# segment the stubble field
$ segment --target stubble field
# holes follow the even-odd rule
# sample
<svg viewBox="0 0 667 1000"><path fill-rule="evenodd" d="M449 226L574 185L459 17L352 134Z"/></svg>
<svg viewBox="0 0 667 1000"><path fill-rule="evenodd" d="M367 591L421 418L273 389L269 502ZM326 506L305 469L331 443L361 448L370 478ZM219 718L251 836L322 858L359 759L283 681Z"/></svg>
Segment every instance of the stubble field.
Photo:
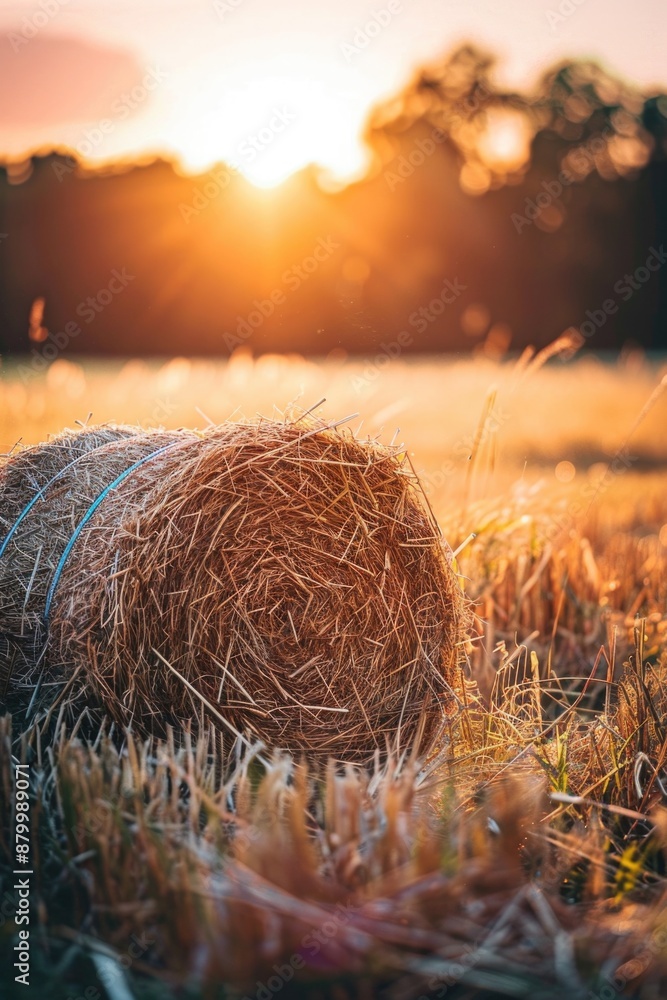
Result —
<svg viewBox="0 0 667 1000"><path fill-rule="evenodd" d="M460 580L475 612L468 643L462 651L460 701L429 762L393 761L369 773L309 770L299 759L275 758L265 767L254 756L203 738L182 748L110 738L103 726L92 745L79 740L62 718L2 720L0 875L10 877L10 753L31 763L33 778L33 849L38 855L36 971L44 997L102 997L248 996L372 997L621 996L659 997L667 979L667 926L664 915L667 622L666 367L634 353L617 362L525 356L512 362L432 359L309 360L238 353L227 363L185 360L112 364L57 360L46 373L6 365L0 381L0 445L6 453L20 439L29 445L78 422L120 421L150 427L196 427L299 407L336 420L346 416L359 435L403 442L446 539L455 551ZM8 946L12 923L0 926L0 947Z"/></svg>

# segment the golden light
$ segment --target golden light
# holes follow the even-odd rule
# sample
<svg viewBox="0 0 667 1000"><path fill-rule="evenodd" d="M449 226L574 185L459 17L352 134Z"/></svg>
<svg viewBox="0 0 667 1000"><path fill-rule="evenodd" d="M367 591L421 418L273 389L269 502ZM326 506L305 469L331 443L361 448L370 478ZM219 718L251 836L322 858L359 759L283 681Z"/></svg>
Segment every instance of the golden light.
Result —
<svg viewBox="0 0 667 1000"><path fill-rule="evenodd" d="M567 460L563 460L558 463L555 468L555 476L558 481L562 483L568 483L572 481L576 474L576 468L573 463Z"/></svg>
<svg viewBox="0 0 667 1000"><path fill-rule="evenodd" d="M510 110L496 108L487 112L487 123L486 128L478 143L478 150L485 163L492 168L507 170L513 170L524 164L528 158L532 134L525 116Z"/></svg>
<svg viewBox="0 0 667 1000"><path fill-rule="evenodd" d="M311 164L317 164L334 181L348 181L362 175L367 165L367 154L360 137L363 125L363 111L351 106L349 98L332 84L279 74L246 80L236 86L226 84L223 98L210 100L207 108L201 109L196 116L184 116L174 132L172 142L186 170L203 171L222 161L233 167L259 188L270 188L279 185L295 172Z"/></svg>

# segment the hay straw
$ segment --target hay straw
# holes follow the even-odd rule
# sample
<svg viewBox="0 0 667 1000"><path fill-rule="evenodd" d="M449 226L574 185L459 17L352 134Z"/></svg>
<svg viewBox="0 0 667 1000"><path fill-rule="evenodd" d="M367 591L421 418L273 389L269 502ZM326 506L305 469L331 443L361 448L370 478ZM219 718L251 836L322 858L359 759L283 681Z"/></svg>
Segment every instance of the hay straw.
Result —
<svg viewBox="0 0 667 1000"><path fill-rule="evenodd" d="M166 725L222 714L235 732L319 757L369 758L377 748L426 746L441 725L451 690L465 615L463 599L437 526L421 501L417 481L397 452L310 419L294 423L272 421L221 426L138 470L115 490L115 516L103 504L79 539L63 571L53 601L48 659L71 669L81 665L111 716L144 732L164 733Z"/></svg>
<svg viewBox="0 0 667 1000"><path fill-rule="evenodd" d="M3 456L4 461L0 468L0 546L14 525L25 507L37 493L47 485L49 481L70 463L89 451L108 443L132 436L140 432L140 428L117 425L100 425L77 430L66 430L44 443L29 447L21 447Z"/></svg>
<svg viewBox="0 0 667 1000"><path fill-rule="evenodd" d="M118 474L138 459L183 436L180 432L142 432L140 428L104 426L75 434L68 433L42 445L21 452L7 462L0 480L0 501L3 513L4 540L0 546L0 632L5 640L0 650L1 666L17 682L28 682L40 657L44 641L43 621L48 590L61 556L84 513L97 496ZM106 517L114 518L113 503L106 507Z"/></svg>
<svg viewBox="0 0 667 1000"><path fill-rule="evenodd" d="M41 505L49 484L83 455L105 444L132 436L140 429L125 426L101 425L75 430L68 429L45 442L34 446L18 446L8 454L2 456L3 462L0 466L0 697L4 696L12 678L17 672L25 674L25 668L39 656L39 640L28 634L18 639L13 628L4 618L5 611L11 617L17 598L19 581L10 562L20 527L32 508ZM40 536L46 525L40 525Z"/></svg>

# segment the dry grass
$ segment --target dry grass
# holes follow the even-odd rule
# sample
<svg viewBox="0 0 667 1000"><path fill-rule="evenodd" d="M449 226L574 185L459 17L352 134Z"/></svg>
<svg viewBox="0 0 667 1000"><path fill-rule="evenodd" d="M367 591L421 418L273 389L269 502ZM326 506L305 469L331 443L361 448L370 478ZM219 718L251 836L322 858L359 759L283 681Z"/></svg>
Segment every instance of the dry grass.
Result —
<svg viewBox="0 0 667 1000"><path fill-rule="evenodd" d="M665 690L628 668L611 702L609 715L586 724L574 707L549 724L540 706L540 684L499 684L489 707L472 690L449 734L457 753L418 769L414 762L367 771L329 767L317 773L283 756L259 765L256 754L212 731L184 744L127 741L121 750L101 732L94 746L84 745L61 730L50 734L48 751L38 726L12 741L8 718L3 724L4 769L0 776L2 795L10 795L9 750L32 763L37 784L33 849L40 853L39 897L53 963L63 954L104 955L124 981L129 941L145 941L145 951L131 961L132 973L157 978L163 996L182 986L211 997L219 983L254 997L260 984L289 980L288 996L417 998L438 996L443 986L458 997L587 997L613 985L618 995L658 999L667 985L667 933L664 880L667 816L659 778L667 743L646 731L647 720L665 713ZM8 854L9 828L2 837Z"/></svg>
<svg viewBox="0 0 667 1000"><path fill-rule="evenodd" d="M255 366L241 356L225 370L176 362L151 375L153 389L168 382L179 405L169 420L192 423L183 412L199 404L214 421L230 413L237 397L258 402L297 395L299 381L315 399L325 392L338 413L358 407L373 430L399 421L430 486L430 501L454 548L476 533L457 557L457 570L478 611L469 646L470 675L448 720L441 749L420 771L409 761L400 770L308 772L288 758L262 763L222 735L202 734L188 745L109 741L103 731L91 746L70 737L54 714L36 719L30 731L13 737L14 754L34 761L42 917L48 931L44 957L52 982L101 988L98 971L107 961L138 996L156 982L154 997L222 996L221 980L231 984L228 996L251 996L295 955L305 960L279 996L371 997L633 997L656 1000L667 992L665 846L667 509L663 396L636 428L635 421L663 374L647 365L618 371L597 362L538 370L409 364L390 366L353 405L349 379L359 369L268 361ZM85 374L105 407L126 389L93 373ZM146 933L147 949L128 963L129 935ZM38 435L57 419L48 393ZM5 818L0 849L8 871L9 829ZM11 785L6 752L0 786L6 797ZM95 416L142 416L120 407ZM123 376L125 387L140 377L129 368ZM499 392L482 405L491 379ZM628 465L613 463L627 444ZM336 921L336 904L352 907ZM61 368L57 378L79 379Z"/></svg>
<svg viewBox="0 0 667 1000"><path fill-rule="evenodd" d="M371 361L316 361L269 355L254 360L241 349L227 363L177 358L165 363L134 361L124 364L60 360L24 385L7 362L0 374L0 447L7 451L19 438L34 444L92 412L95 423L122 420L130 424L199 427L218 424L240 413L271 415L274 405L283 411L296 399L306 406L325 397L327 413L333 417L359 411L362 433L391 440L397 427L414 452L416 470L430 482L440 520L453 494L459 494L483 403L490 386L497 389L492 425L499 452L494 471L472 495L481 498L502 490L519 475L532 484L543 474L554 484L554 466L565 457L582 469L606 462L624 440L638 413L665 370L664 365L647 363L634 355L618 366L593 357L538 368L511 363L499 365L483 360L409 357L378 365ZM633 469L642 471L667 459L667 442L661 432L663 411L655 409L632 437Z"/></svg>

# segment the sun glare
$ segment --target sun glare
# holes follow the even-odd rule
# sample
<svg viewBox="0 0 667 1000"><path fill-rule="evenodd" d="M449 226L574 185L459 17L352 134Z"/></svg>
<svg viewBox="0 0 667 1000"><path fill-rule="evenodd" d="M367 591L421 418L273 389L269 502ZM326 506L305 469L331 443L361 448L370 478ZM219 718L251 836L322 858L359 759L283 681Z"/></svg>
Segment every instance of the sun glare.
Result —
<svg viewBox="0 0 667 1000"><path fill-rule="evenodd" d="M367 153L360 138L365 109L355 107L344 92L312 81L282 76L268 76L226 89L226 97L210 100L205 112L194 120L185 115L172 140L187 170L205 170L222 161L236 169L258 188L270 188L279 185L295 172L311 164L317 165L335 181L348 181L363 174L367 161Z"/></svg>
<svg viewBox="0 0 667 1000"><path fill-rule="evenodd" d="M487 114L487 128L479 141L479 151L486 164L492 167L503 169L516 169L528 159L531 133L529 124L524 116L516 112L492 108Z"/></svg>

